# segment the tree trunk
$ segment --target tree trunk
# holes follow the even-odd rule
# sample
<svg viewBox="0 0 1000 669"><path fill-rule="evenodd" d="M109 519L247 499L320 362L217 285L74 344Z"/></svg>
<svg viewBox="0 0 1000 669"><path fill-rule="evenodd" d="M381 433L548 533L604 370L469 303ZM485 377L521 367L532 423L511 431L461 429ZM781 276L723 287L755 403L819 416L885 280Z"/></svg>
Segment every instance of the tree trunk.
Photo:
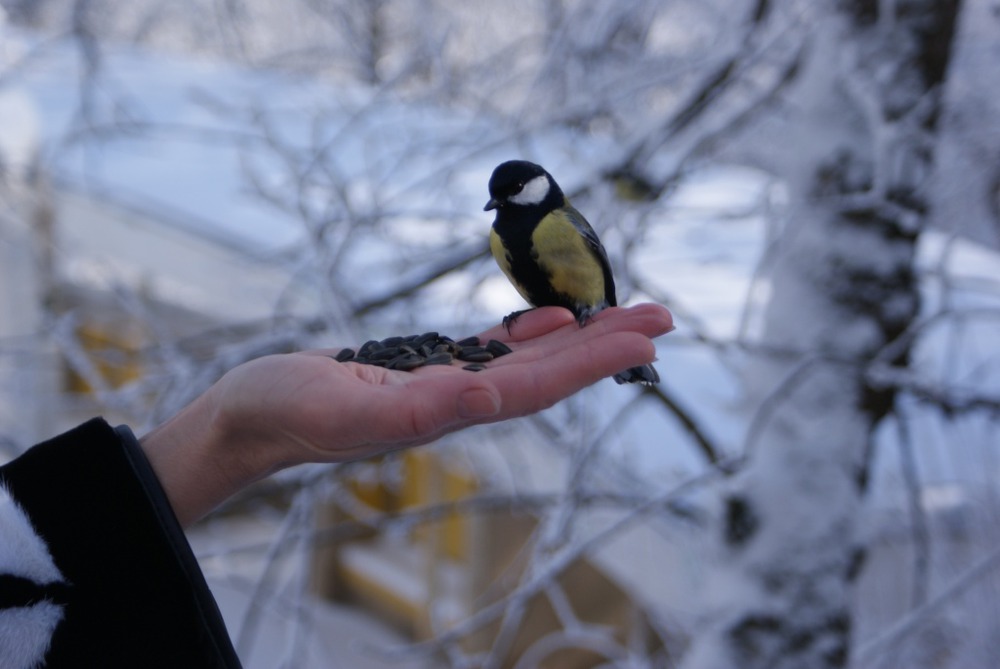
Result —
<svg viewBox="0 0 1000 669"><path fill-rule="evenodd" d="M874 426L893 408L894 391L866 384L866 364L918 315L918 294L913 267L917 239L926 216L925 191L933 157L939 105L937 92L946 72L959 0L905 0L887 3L874 1L840 2L820 24L793 89L782 129L783 145L768 147L778 157L768 156L789 185L791 200L790 221L775 249L770 266L771 296L766 310L763 340L769 351L782 351L753 366L753 387L767 397L747 439L747 467L725 489L719 514L717 567L705 596L710 608L683 664L684 668L805 669L846 666L851 652L850 588L863 562L864 549L855 522L868 481L868 446ZM905 367L909 354L904 348L890 363Z"/></svg>

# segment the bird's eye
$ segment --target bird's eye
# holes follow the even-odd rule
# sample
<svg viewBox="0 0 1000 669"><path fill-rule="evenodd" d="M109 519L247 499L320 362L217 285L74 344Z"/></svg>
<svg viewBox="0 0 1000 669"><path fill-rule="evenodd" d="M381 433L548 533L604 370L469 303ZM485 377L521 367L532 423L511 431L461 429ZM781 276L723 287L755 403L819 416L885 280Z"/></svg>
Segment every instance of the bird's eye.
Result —
<svg viewBox="0 0 1000 669"><path fill-rule="evenodd" d="M513 191L514 194L520 193L523 189L525 183L520 181L515 184Z"/></svg>

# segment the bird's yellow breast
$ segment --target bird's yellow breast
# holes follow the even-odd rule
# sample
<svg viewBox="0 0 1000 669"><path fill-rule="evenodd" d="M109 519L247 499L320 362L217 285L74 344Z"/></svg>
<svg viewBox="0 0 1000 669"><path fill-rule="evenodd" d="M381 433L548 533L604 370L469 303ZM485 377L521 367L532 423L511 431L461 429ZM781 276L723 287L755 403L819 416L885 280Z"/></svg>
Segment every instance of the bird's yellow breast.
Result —
<svg viewBox="0 0 1000 669"><path fill-rule="evenodd" d="M532 246L537 262L549 275L552 288L580 303L591 305L601 304L605 297L604 273L601 264L580 233L564 213L557 210L545 216L532 233Z"/></svg>

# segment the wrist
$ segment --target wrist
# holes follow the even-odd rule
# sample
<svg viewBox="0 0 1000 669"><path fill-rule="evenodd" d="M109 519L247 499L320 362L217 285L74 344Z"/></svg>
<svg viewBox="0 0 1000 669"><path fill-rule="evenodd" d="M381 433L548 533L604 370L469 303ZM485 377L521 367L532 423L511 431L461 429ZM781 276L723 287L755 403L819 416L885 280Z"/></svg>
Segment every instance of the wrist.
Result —
<svg viewBox="0 0 1000 669"><path fill-rule="evenodd" d="M237 491L269 473L269 467L250 449L245 449L231 437L231 424L219 409L214 386L164 423L141 438L139 443L153 468L181 525L188 526L209 512Z"/></svg>

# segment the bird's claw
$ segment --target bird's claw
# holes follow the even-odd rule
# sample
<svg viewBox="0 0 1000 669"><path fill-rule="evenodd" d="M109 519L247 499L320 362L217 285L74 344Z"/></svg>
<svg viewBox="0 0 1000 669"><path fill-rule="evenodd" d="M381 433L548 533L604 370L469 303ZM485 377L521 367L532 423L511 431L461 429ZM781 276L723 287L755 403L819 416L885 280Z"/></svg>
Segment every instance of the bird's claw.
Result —
<svg viewBox="0 0 1000 669"><path fill-rule="evenodd" d="M515 311L502 318L502 325L510 335L511 333L511 328L520 316L525 313L533 309L527 309L525 310L521 310Z"/></svg>

